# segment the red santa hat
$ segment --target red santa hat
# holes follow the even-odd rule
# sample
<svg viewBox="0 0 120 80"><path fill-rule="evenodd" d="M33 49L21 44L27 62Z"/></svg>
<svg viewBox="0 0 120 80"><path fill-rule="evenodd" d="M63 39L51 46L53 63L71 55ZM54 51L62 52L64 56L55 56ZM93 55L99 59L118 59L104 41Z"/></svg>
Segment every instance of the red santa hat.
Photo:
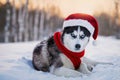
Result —
<svg viewBox="0 0 120 80"><path fill-rule="evenodd" d="M72 14L70 15L66 18L65 19L63 25L63 29L66 27L78 26L82 26L88 29L92 35L94 40L96 40L96 39L98 35L98 24L96 20L93 16L87 14L79 13L75 13L77 14Z"/></svg>

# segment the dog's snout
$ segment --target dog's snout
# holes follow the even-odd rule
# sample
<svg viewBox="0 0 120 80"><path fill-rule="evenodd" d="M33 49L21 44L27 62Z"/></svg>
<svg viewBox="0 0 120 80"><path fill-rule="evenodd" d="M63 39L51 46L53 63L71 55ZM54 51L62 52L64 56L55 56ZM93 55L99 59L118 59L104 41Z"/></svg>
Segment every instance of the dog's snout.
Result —
<svg viewBox="0 0 120 80"><path fill-rule="evenodd" d="M81 45L80 47L80 44L76 44L75 47L76 49L80 49Z"/></svg>

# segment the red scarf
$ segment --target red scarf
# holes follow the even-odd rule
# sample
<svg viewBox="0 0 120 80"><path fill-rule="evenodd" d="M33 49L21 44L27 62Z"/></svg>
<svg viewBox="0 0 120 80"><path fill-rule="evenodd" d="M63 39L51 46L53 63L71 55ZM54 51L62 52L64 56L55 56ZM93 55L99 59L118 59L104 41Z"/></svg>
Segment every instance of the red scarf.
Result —
<svg viewBox="0 0 120 80"><path fill-rule="evenodd" d="M62 44L61 37L61 33L60 32L56 32L55 34L54 32L54 40L59 50L69 58L73 64L75 69L78 69L81 63L81 59L80 58L84 56L85 50L84 50L81 52L73 52L69 50Z"/></svg>

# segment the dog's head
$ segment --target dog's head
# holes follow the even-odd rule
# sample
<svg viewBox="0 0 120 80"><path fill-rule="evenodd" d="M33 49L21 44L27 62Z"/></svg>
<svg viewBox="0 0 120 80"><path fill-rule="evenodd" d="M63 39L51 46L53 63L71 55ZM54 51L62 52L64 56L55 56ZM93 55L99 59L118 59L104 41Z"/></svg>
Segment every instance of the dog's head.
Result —
<svg viewBox="0 0 120 80"><path fill-rule="evenodd" d="M68 27L64 28L62 35L62 40L65 47L74 52L80 52L84 50L89 41L91 34L85 27L81 26L71 26L73 27Z"/></svg>

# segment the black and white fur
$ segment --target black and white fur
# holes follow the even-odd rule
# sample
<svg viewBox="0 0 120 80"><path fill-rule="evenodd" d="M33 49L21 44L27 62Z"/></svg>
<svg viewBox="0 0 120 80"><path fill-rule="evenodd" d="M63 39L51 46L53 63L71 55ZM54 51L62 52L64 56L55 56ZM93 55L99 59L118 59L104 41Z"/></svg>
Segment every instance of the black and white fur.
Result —
<svg viewBox="0 0 120 80"><path fill-rule="evenodd" d="M53 36L49 38L48 39L43 41L36 46L33 52L33 60L32 60L34 68L39 71L48 72L49 72L56 75L61 76L71 77L82 76L83 73L86 74L92 73L91 72L94 66L100 63L101 62L97 62L90 60L89 59L84 57L81 59L82 61L78 70L75 70L73 65L71 61L63 54L60 52L56 45L54 41ZM88 43L90 38L91 34L85 27L81 26L69 26L71 27L67 27L63 30L62 34L61 39L65 47L74 52L80 52L84 50Z"/></svg>

